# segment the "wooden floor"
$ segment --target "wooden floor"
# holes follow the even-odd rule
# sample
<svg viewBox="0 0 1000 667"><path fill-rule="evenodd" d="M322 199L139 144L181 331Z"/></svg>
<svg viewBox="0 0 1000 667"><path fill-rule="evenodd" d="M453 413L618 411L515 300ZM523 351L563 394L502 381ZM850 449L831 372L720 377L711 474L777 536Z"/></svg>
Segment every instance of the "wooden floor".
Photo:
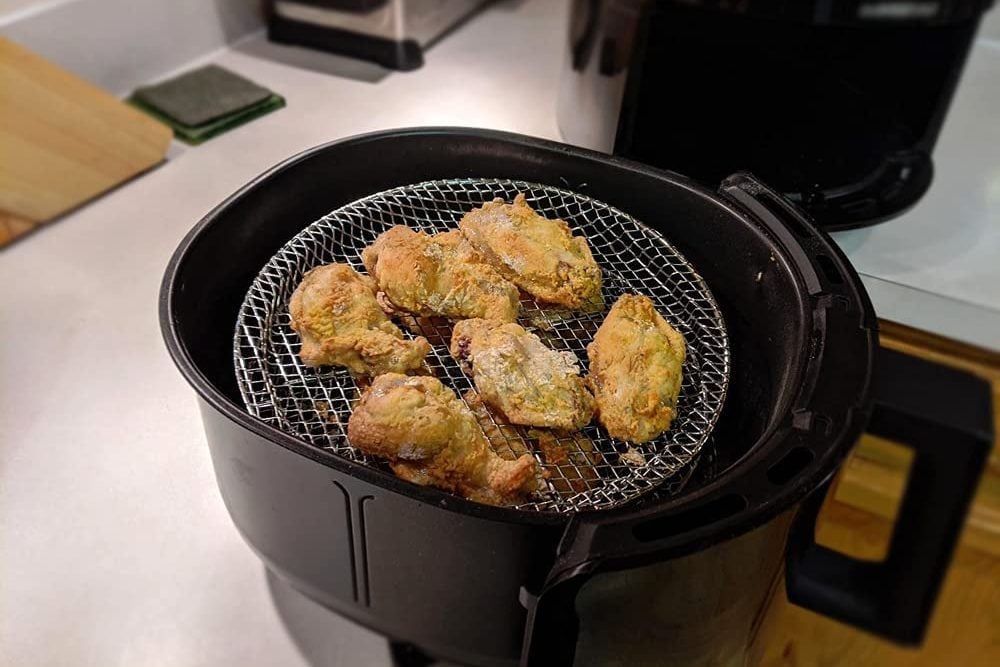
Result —
<svg viewBox="0 0 1000 667"><path fill-rule="evenodd" d="M1000 438L996 441L937 605L926 640L919 650L901 648L789 604L780 583L755 640L754 663L766 667L835 667L846 666L939 667L946 666L971 667L1000 665ZM842 470L824 508L817 529L818 542L860 558L877 560L884 556L892 523L904 486L910 457L908 451L899 445L866 435L857 445ZM1000 414L1000 354L966 346L891 323L881 322L883 346L967 370L992 382L994 415Z"/></svg>

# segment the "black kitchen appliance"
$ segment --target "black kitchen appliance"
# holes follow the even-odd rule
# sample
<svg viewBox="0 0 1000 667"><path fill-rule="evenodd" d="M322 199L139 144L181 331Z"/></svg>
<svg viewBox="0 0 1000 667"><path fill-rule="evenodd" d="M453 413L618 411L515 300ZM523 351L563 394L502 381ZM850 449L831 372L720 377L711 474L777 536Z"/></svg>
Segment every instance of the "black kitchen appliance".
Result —
<svg viewBox="0 0 1000 667"><path fill-rule="evenodd" d="M875 223L900 214L919 200L931 183L933 168L931 154L982 15L993 0L577 0L572 4L572 26L559 99L559 124L566 141L681 172L709 186L735 171L749 170L804 209L824 228L841 229Z"/></svg>
<svg viewBox="0 0 1000 667"><path fill-rule="evenodd" d="M423 654L475 666L614 664L694 664L741 655L783 569L791 601L903 643L919 643L992 439L988 386L978 378L878 348L875 316L860 281L835 245L795 208L748 174L731 175L715 192L679 175L583 149L517 135L469 129L427 128L376 133L320 146L285 161L236 193L204 218L184 240L167 268L161 295L161 323L168 350L197 393L220 491L237 528L270 569L316 601L392 639L398 659L418 664ZM619 508L586 512L532 512L477 504L333 454L248 415L241 401L233 361L233 326L242 302L260 267L305 226L334 209L370 194L410 183L465 176L519 179L579 191L630 213L665 233L710 285L727 324L731 355L730 389L706 456L680 493L652 491ZM887 559L879 563L857 561L814 544L813 526L827 483L864 428L914 448L914 460Z"/></svg>

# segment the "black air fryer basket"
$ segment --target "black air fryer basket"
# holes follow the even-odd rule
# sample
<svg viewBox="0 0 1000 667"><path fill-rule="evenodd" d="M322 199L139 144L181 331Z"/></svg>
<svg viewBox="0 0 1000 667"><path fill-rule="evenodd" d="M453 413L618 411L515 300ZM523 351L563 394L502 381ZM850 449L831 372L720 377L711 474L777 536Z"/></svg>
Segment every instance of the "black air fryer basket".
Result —
<svg viewBox="0 0 1000 667"><path fill-rule="evenodd" d="M535 665L599 664L627 649L651 655L628 664L663 664L662 646L698 645L686 632L715 632L715 647L744 645L783 565L791 601L902 643L920 642L992 438L988 387L970 376L877 348L876 319L859 279L836 246L796 209L746 173L733 175L714 193L681 176L571 146L499 132L431 128L377 133L320 146L288 160L251 183L210 213L185 239L167 270L161 297L161 321L168 349L197 392L220 490L236 526L272 571L318 602L391 638L437 657L474 665ZM242 402L233 363L233 326L256 274L283 245L313 221L355 200L411 183L471 178L511 179L578 192L623 211L661 232L698 271L714 294L728 331L730 377L726 402L698 464L680 492L666 484L622 505L593 511L541 512L476 504L435 489L411 484L249 416ZM813 529L826 484L864 429L914 448L914 462L886 561L860 562L814 544ZM677 590L693 582L716 601L708 612ZM739 611L721 615L720 604Z"/></svg>

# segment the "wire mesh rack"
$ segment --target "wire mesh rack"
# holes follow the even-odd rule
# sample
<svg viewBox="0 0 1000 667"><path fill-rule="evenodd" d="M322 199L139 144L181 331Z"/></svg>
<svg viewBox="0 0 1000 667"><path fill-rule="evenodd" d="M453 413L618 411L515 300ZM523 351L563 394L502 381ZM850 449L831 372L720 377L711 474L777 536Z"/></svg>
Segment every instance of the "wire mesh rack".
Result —
<svg viewBox="0 0 1000 667"><path fill-rule="evenodd" d="M454 229L463 214L498 196L510 202L517 193L524 193L529 204L543 217L565 219L576 234L583 234L603 272L603 295L608 308L625 292L647 295L667 321L686 337L687 351L675 421L668 432L640 446L612 439L594 423L572 435L508 425L476 400L474 384L448 352L452 323L442 318L404 317L401 322L407 335L424 335L433 347L426 359L427 371L455 390L474 409L494 450L503 457L532 452L545 476L544 488L516 507L525 510L560 512L609 508L621 505L655 488L677 491L690 474L723 406L729 377L729 345L722 315L709 289L690 264L659 233L621 211L592 198L552 186L505 179L451 179L425 182L384 191L341 207L305 228L272 257L254 281L239 312L233 352L239 386L249 413L311 444L353 461L376 466L385 465L351 446L346 435L349 416L366 383L340 367L309 368L299 360L299 340L289 323L288 300L308 269L332 262L346 263L363 273L360 252L394 224L434 233ZM608 312L582 313L541 305L525 296L518 321L554 349L571 351L586 369L586 347Z"/></svg>

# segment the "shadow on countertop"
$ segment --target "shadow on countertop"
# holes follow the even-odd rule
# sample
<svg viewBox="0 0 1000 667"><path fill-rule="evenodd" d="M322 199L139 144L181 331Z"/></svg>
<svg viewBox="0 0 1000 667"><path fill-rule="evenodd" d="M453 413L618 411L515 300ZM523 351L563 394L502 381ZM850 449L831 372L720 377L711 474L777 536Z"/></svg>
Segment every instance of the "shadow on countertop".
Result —
<svg viewBox="0 0 1000 667"><path fill-rule="evenodd" d="M278 615L288 634L307 663L313 667L340 667L346 665L354 665L370 667L390 667L391 663L388 642L385 638L338 615L308 598L265 567L268 589Z"/></svg>
<svg viewBox="0 0 1000 667"><path fill-rule="evenodd" d="M306 48L275 43L268 40L266 34L262 32L232 45L233 51L256 58L267 60L298 68L339 77L347 78L368 83L378 83L393 71L376 64L362 60Z"/></svg>
<svg viewBox="0 0 1000 667"><path fill-rule="evenodd" d="M347 665L361 667L388 667L423 664L418 657L413 663L408 660L394 662L390 652L390 643L386 638L343 617L313 601L297 590L279 576L265 568L268 589L278 615L289 636L307 663L313 667L342 667ZM452 663L432 662L433 667L462 667Z"/></svg>

